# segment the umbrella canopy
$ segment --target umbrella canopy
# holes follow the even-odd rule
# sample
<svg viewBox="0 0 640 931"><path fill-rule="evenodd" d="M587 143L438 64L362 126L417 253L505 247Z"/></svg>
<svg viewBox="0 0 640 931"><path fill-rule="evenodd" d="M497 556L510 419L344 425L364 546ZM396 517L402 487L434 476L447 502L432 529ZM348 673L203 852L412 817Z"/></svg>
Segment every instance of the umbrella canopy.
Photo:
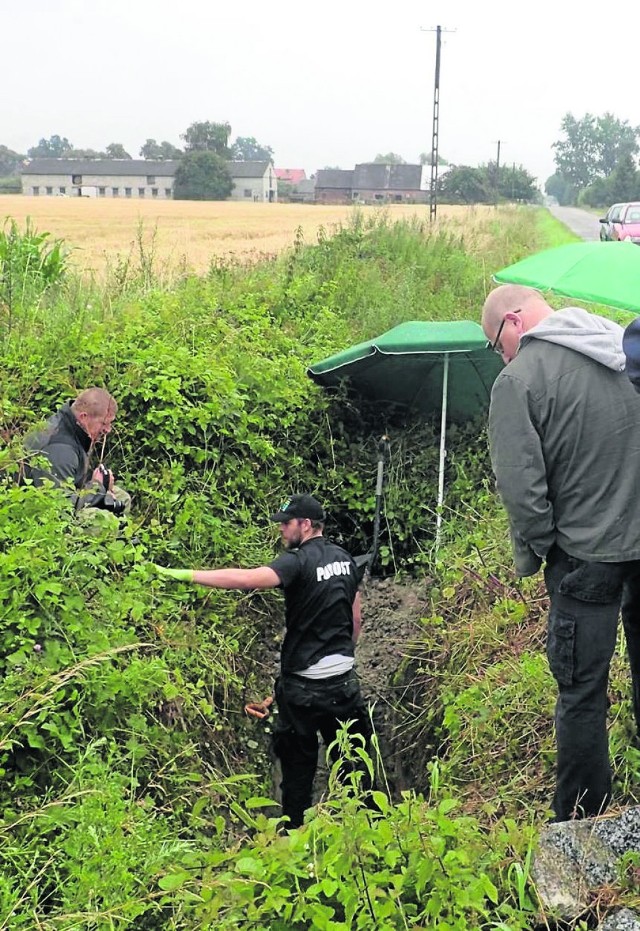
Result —
<svg viewBox="0 0 640 931"><path fill-rule="evenodd" d="M437 322L423 321L411 321L401 324L373 339L356 345L311 366L308 370L309 377L325 387L336 386L346 379L353 392L370 400L395 403L429 416L442 410L446 358L448 366L448 386L446 402L450 419L459 421L467 419L487 408L492 384L503 365L499 356L487 348L487 341L480 326L472 321Z"/></svg>
<svg viewBox="0 0 640 931"><path fill-rule="evenodd" d="M482 328L473 321L440 322L410 321L397 326L374 339L354 346L311 366L307 373L317 382L328 387L337 385L346 379L352 391L370 400L400 404L424 414L440 413L440 446L436 526L436 551L440 541L444 491L445 437L447 419L465 420L485 410L489 405L491 387L503 364L501 358L489 349Z"/></svg>
<svg viewBox="0 0 640 931"><path fill-rule="evenodd" d="M540 252L503 269L493 276L497 283L521 284L587 302L594 302L621 309L640 312L640 247L628 241L616 242L575 242Z"/></svg>

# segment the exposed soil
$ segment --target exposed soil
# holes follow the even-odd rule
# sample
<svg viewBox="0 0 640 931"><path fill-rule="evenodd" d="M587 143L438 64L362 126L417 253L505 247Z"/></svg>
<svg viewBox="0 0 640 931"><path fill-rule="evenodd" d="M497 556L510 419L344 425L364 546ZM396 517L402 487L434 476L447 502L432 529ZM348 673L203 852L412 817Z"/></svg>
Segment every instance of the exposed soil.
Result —
<svg viewBox="0 0 640 931"><path fill-rule="evenodd" d="M419 639L424 630L421 621L428 609L428 581L404 584L392 579L367 579L362 592L362 609L363 625L356 651L356 668L361 680L363 696L372 709L372 718L380 749L384 773L380 772L380 783L387 786L395 799L408 787L421 792L427 785L426 763L434 753L433 743L420 720L425 705L424 694L428 686L428 676L417 676ZM275 677L280 658L279 652L280 636L279 619L272 618L277 630L262 643L263 651L257 661ZM326 747L320 746L315 795L317 801L325 790L328 776L325 761ZM259 731L267 737L271 729L269 721L257 728L251 723L252 737L260 740ZM273 797L278 799L280 776L277 765L274 761Z"/></svg>
<svg viewBox="0 0 640 931"><path fill-rule="evenodd" d="M429 735L422 733L418 745L415 732L424 706L425 679L415 676L419 652L419 639L425 634L421 620L428 612L428 581L406 585L390 578L382 580L369 579L363 592L363 629L356 651L357 669L361 679L364 697L373 705L372 717L379 743L386 778L393 796L397 797L403 789L413 788L420 792L427 783L426 763L433 750Z"/></svg>

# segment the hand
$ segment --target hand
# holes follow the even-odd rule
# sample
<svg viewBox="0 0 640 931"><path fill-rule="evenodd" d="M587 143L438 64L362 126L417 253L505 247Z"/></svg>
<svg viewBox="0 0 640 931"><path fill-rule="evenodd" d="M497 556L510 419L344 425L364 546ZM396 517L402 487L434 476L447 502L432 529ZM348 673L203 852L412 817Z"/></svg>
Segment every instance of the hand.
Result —
<svg viewBox="0 0 640 931"><path fill-rule="evenodd" d="M273 701L273 697L267 697L261 702L251 702L246 704L244 709L247 715L259 719L265 719L269 714L269 709Z"/></svg>
<svg viewBox="0 0 640 931"><path fill-rule="evenodd" d="M97 466L92 475L92 481L97 482L102 485L105 491L112 491L115 484L113 472L109 469L107 469L102 463Z"/></svg>
<svg viewBox="0 0 640 931"><path fill-rule="evenodd" d="M168 578L174 579L180 581L184 581L189 582L193 581L194 570L186 569L175 569L167 568L154 564L153 565L154 568L159 575Z"/></svg>

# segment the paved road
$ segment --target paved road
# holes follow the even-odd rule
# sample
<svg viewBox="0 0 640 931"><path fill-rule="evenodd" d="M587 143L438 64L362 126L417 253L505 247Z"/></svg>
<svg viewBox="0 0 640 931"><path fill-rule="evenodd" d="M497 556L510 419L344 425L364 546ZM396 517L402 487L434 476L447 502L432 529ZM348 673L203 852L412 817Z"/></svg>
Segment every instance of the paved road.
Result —
<svg viewBox="0 0 640 931"><path fill-rule="evenodd" d="M574 207L549 206L548 208L552 215L566 225L570 230L583 239L589 241L599 240L600 226L597 216L584 210Z"/></svg>

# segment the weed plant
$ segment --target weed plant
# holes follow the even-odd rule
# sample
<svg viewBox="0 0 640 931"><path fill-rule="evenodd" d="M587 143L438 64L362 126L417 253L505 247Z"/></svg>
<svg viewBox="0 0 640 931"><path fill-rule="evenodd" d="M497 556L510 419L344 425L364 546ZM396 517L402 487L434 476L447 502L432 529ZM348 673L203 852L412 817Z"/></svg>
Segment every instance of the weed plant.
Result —
<svg viewBox="0 0 640 931"><path fill-rule="evenodd" d="M511 577L505 521L492 492L483 425L475 422L450 431L442 547L434 551L438 427L393 410L371 409L343 393L327 396L305 375L308 364L407 319L477 319L491 272L559 235L539 210L497 210L494 219L463 233L413 222L391 224L386 216L354 222L308 246L299 237L287 257L250 268L215 263L202 278L181 273L170 285L156 274L153 248L143 243L105 286L64 275L63 246L50 252L46 236L37 241L40 259L23 265L20 302L4 303L0 396L0 811L0 929L269 929L526 928L537 921L528 879L533 818L543 816L552 777L549 676L541 659L540 620L544 605L535 582L516 588ZM240 713L244 702L270 686L271 671L255 662L282 614L277 593L254 595L168 586L150 570L150 562L178 565L262 564L274 555L267 517L289 492L308 490L330 503L330 531L356 553L367 550L372 533L377 438L392 433L379 572L431 579L431 604L408 672L425 702L405 723L439 750L439 757L415 756L431 791L393 800L380 788L368 809L346 788L333 783L316 819L290 834L270 813L267 747ZM15 486L23 435L77 391L91 384L107 386L121 406L108 446L108 463L135 499L132 517L116 538L83 536L60 490ZM639 759L624 747L626 686L618 674L619 709L613 732L621 799L632 797Z"/></svg>

